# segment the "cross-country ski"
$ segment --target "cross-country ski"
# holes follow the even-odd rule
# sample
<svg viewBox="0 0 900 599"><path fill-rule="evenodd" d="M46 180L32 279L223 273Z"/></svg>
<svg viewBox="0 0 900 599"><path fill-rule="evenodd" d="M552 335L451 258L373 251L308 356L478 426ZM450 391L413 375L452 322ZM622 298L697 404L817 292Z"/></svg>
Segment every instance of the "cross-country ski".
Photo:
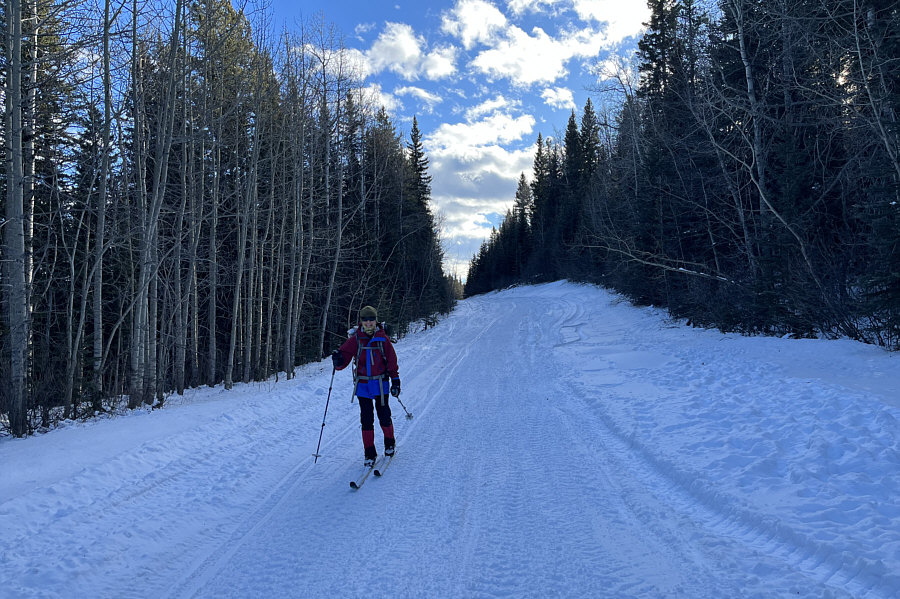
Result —
<svg viewBox="0 0 900 599"><path fill-rule="evenodd" d="M383 459L371 463L373 464L364 466L363 473L356 479L350 481L350 485L351 489L358 490L373 473L376 476L380 476L378 468Z"/></svg>
<svg viewBox="0 0 900 599"><path fill-rule="evenodd" d="M373 474L377 477L381 477L392 462L394 458L394 453L384 459L380 464L376 465L373 470Z"/></svg>

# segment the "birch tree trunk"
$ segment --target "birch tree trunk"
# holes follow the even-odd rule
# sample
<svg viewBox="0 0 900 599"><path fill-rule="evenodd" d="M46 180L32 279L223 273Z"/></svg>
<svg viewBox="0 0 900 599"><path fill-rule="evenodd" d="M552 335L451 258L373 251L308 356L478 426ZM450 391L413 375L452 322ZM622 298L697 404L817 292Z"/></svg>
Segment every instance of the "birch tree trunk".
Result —
<svg viewBox="0 0 900 599"><path fill-rule="evenodd" d="M25 6L33 29L30 33L31 43L28 68L29 72L23 126L23 157L25 161L23 198L24 202L25 268L25 286L27 319L31 322L33 307L32 291L34 272L34 250L35 173L37 161L35 149L35 139L37 115L38 66L40 41L40 21L38 17L38 0L28 0ZM26 350L26 378L28 375L28 364L33 351L32 344L32 331L29 325L27 334L28 338Z"/></svg>
<svg viewBox="0 0 900 599"><path fill-rule="evenodd" d="M869 46L865 52L862 47L864 34L859 28L860 15L858 14L861 8L857 0L853 0L853 17L854 29L853 34L856 58L860 71L861 79L872 114L872 128L884 147L896 176L896 181L900 181L900 144L898 144L896 115L885 107L885 103L880 100L873 91L870 81L875 70L882 65L874 65L867 67L864 57L867 53L872 53L876 44L870 36L866 36ZM870 28L874 26L875 15L874 10L870 8L866 20ZM890 131L885 125L885 121L890 122Z"/></svg>
<svg viewBox="0 0 900 599"><path fill-rule="evenodd" d="M176 60L181 23L182 0L177 0L168 63L168 78L166 84L166 98L160 109L156 137L157 150L155 157L150 201L141 233L138 295L136 328L138 332L138 346L133 348L132 363L137 363L137 370L143 376L133 382L133 391L139 398L130 398L134 408L142 402L147 401L156 393L156 346L155 329L156 305L156 270L155 253L158 237L159 218L164 194L173 135L176 80Z"/></svg>
<svg viewBox="0 0 900 599"><path fill-rule="evenodd" d="M66 344L67 360L64 414L68 417L77 417L77 406L75 400L76 373L80 362L80 353L81 341L84 333L87 314L88 293L91 280L90 270L85 267L82 275L80 294L76 292L78 278L77 257L82 228L86 229L84 244L84 255L90 255L90 235L89 228L84 225L85 215L78 220L73 246L70 250L63 234L59 235L67 256L70 281L66 314L67 328ZM75 297L81 297L77 325L75 321ZM66 226L61 221L60 226L61 232ZM43 422L42 426L49 426L49 422ZM92 397L92 405L96 401Z"/></svg>
<svg viewBox="0 0 900 599"><path fill-rule="evenodd" d="M305 288L305 253L307 249L303 201L306 180L303 165L305 161L308 117L306 110L308 79L303 71L306 47L304 43L297 43L299 55L293 58L298 64L290 63L290 68L294 69L295 77L300 80L294 82L297 89L292 113L295 119L299 121L299 131L292 137L291 152L292 162L291 240L289 245L290 259L290 272L287 297L287 307L283 344L283 360L282 365L288 379L293 378L296 361L296 348L300 314L302 309L303 297L301 286ZM292 53L291 44L286 40L289 55Z"/></svg>
<svg viewBox="0 0 900 599"><path fill-rule="evenodd" d="M26 351L29 335L25 266L26 262L24 215L24 178L22 94L22 8L20 0L6 0L7 31L7 87L5 95L7 179L6 218L3 229L4 237L4 288L8 290L5 303L6 311L6 323L9 328L10 359L8 392L10 428L13 436L22 437L28 433L26 414Z"/></svg>
<svg viewBox="0 0 900 599"><path fill-rule="evenodd" d="M172 283L174 287L174 337L175 349L173 366L175 390L179 395L183 395L185 386L185 373L188 333L186 324L188 312L189 294L183 291L187 286L181 275L182 268L183 230L188 198L190 192L188 182L188 164L190 159L188 139L190 134L188 112L189 99L185 97L182 106L182 130L180 175L181 191L181 201L176 218L174 233L174 247ZM186 69L182 74L181 89L188 90L188 77ZM188 55L187 36L183 40L182 52L185 57Z"/></svg>
<svg viewBox="0 0 900 599"><path fill-rule="evenodd" d="M195 137L191 136L189 145L188 156L189 235L189 253L187 269L185 277L185 322L189 323L188 327L191 370L189 381L191 387L197 386L200 380L199 361L199 307L197 265L199 244L201 236L201 219L198 213L198 206L203 204L198 199L202 200L202 192L204 188L201 175L200 191L196 185L196 159L201 161L199 169L203 173L202 154L198 158L195 146ZM189 122L194 121L192 108Z"/></svg>
<svg viewBox="0 0 900 599"><path fill-rule="evenodd" d="M730 4L737 29L740 55L745 73L747 98L749 102L749 116L752 121L751 149L753 158L753 171L751 175L759 191L760 199L759 211L760 209L762 232L768 231L771 223L771 218L767 209L766 197L768 186L767 178L768 170L767 158L763 148L764 142L762 131L763 115L759 100L756 91L755 79L747 45L744 0L731 0Z"/></svg>
<svg viewBox="0 0 900 599"><path fill-rule="evenodd" d="M254 135L250 174L248 182L244 184L244 189L241 195L241 204L238 214L239 235L237 256L236 277L232 306L232 322L224 385L227 390L233 388L233 377L234 363L237 347L242 301L241 293L246 257L246 250L251 217L250 211L256 185L255 172L255 166L258 162L259 126L258 121L254 126Z"/></svg>
<svg viewBox="0 0 900 599"><path fill-rule="evenodd" d="M140 220L138 224L142 235L147 229L146 210L144 124L144 100L142 86L143 76L137 25L138 11L138 1L132 0L132 90L134 110L134 154L135 168L132 174L136 198L136 210ZM130 355L129 408L135 409L143 403L144 369L146 302L141 301L140 297L144 284L143 276L146 272L140 263L139 274L132 290L135 301L131 313L131 340ZM143 248L139 247L138 260L141 260Z"/></svg>
<svg viewBox="0 0 900 599"><path fill-rule="evenodd" d="M246 319L244 330L243 359L243 369L242 382L246 383L250 381L253 362L253 354L258 350L258 341L255 334L257 293L256 293L260 264L257 259L258 245L258 216L257 197L258 191L257 184L258 150L254 149L254 161L251 165L251 184L248 190L250 197L249 201L250 221L250 246L249 250L250 264L247 279ZM258 143L258 135L255 142Z"/></svg>
<svg viewBox="0 0 900 599"><path fill-rule="evenodd" d="M108 184L110 164L111 110L110 33L110 0L105 0L104 5L102 72L104 96L104 118L101 134L101 168L96 213L95 249L92 311L93 329L92 380L92 408L96 413L102 409L101 401L104 393L102 372L103 368L103 349L104 339L103 316L103 257L105 249L106 208L108 200Z"/></svg>
<svg viewBox="0 0 900 599"><path fill-rule="evenodd" d="M218 174L221 167L221 148L219 144L222 126L220 122L217 128L218 132L215 151L215 158L213 172L214 181L213 185L209 237L209 281L207 323L208 328L207 367L207 386L214 387L216 383L217 357L217 326L216 319L217 315L216 302L218 291L217 235L218 223L218 208L221 183Z"/></svg>

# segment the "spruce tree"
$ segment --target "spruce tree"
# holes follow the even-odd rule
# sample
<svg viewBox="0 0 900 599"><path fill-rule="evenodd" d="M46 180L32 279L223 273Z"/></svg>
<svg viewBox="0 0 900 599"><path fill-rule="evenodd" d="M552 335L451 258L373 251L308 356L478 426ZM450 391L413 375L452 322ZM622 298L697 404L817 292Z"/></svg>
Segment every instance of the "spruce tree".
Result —
<svg viewBox="0 0 900 599"><path fill-rule="evenodd" d="M514 208L512 213L515 257L513 274L517 280L521 280L525 272L525 268L530 258L532 249L532 240L530 219L533 211L533 204L532 191L524 173L521 172L516 192Z"/></svg>
<svg viewBox="0 0 900 599"><path fill-rule="evenodd" d="M417 118L414 116L412 127L410 131L410 140L407 145L409 166L411 170L409 179L410 183L409 190L412 194L410 200L420 206L426 206L430 198L432 177L428 172L429 160L424 151L421 131L418 127Z"/></svg>

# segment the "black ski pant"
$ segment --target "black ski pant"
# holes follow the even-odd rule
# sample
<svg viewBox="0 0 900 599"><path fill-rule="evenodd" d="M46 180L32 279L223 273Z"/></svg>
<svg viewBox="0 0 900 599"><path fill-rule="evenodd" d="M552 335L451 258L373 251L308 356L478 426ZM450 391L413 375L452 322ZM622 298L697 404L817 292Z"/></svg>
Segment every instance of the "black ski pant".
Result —
<svg viewBox="0 0 900 599"><path fill-rule="evenodd" d="M379 423L382 428L387 428L392 426L392 416L390 407L388 401L388 394L381 397L375 398L358 397L360 409L360 419L363 431L374 430L374 417L377 410Z"/></svg>

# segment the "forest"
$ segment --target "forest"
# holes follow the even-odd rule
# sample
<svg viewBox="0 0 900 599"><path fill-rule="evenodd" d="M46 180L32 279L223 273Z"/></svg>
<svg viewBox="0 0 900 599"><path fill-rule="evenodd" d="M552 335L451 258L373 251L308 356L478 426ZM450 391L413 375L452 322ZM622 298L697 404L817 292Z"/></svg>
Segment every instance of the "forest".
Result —
<svg viewBox="0 0 900 599"><path fill-rule="evenodd" d="M277 36L270 33L265 14L236 10L228 0L127 1L5 0L2 11L2 69L4 167L0 176L2 322L0 329L0 435L27 436L64 420L90 417L109 411L158 405L187 388L292 376L296 365L319 359L344 339L361 306L371 303L398 336L451 310L462 283L444 275L439 225L431 209L428 164L416 120L407 135L367 94L339 34L319 16Z"/></svg>
<svg viewBox="0 0 900 599"><path fill-rule="evenodd" d="M900 22L900 2L879 0L650 0L652 15L632 60L608 66L593 90L599 109L588 99L579 118L573 111L563 132L538 136L531 177L521 175L513 207L472 259L464 293L471 295L518 284L562 279L595 283L614 289L639 305L656 305L694 325L753 334L842 337L900 350Z"/></svg>

